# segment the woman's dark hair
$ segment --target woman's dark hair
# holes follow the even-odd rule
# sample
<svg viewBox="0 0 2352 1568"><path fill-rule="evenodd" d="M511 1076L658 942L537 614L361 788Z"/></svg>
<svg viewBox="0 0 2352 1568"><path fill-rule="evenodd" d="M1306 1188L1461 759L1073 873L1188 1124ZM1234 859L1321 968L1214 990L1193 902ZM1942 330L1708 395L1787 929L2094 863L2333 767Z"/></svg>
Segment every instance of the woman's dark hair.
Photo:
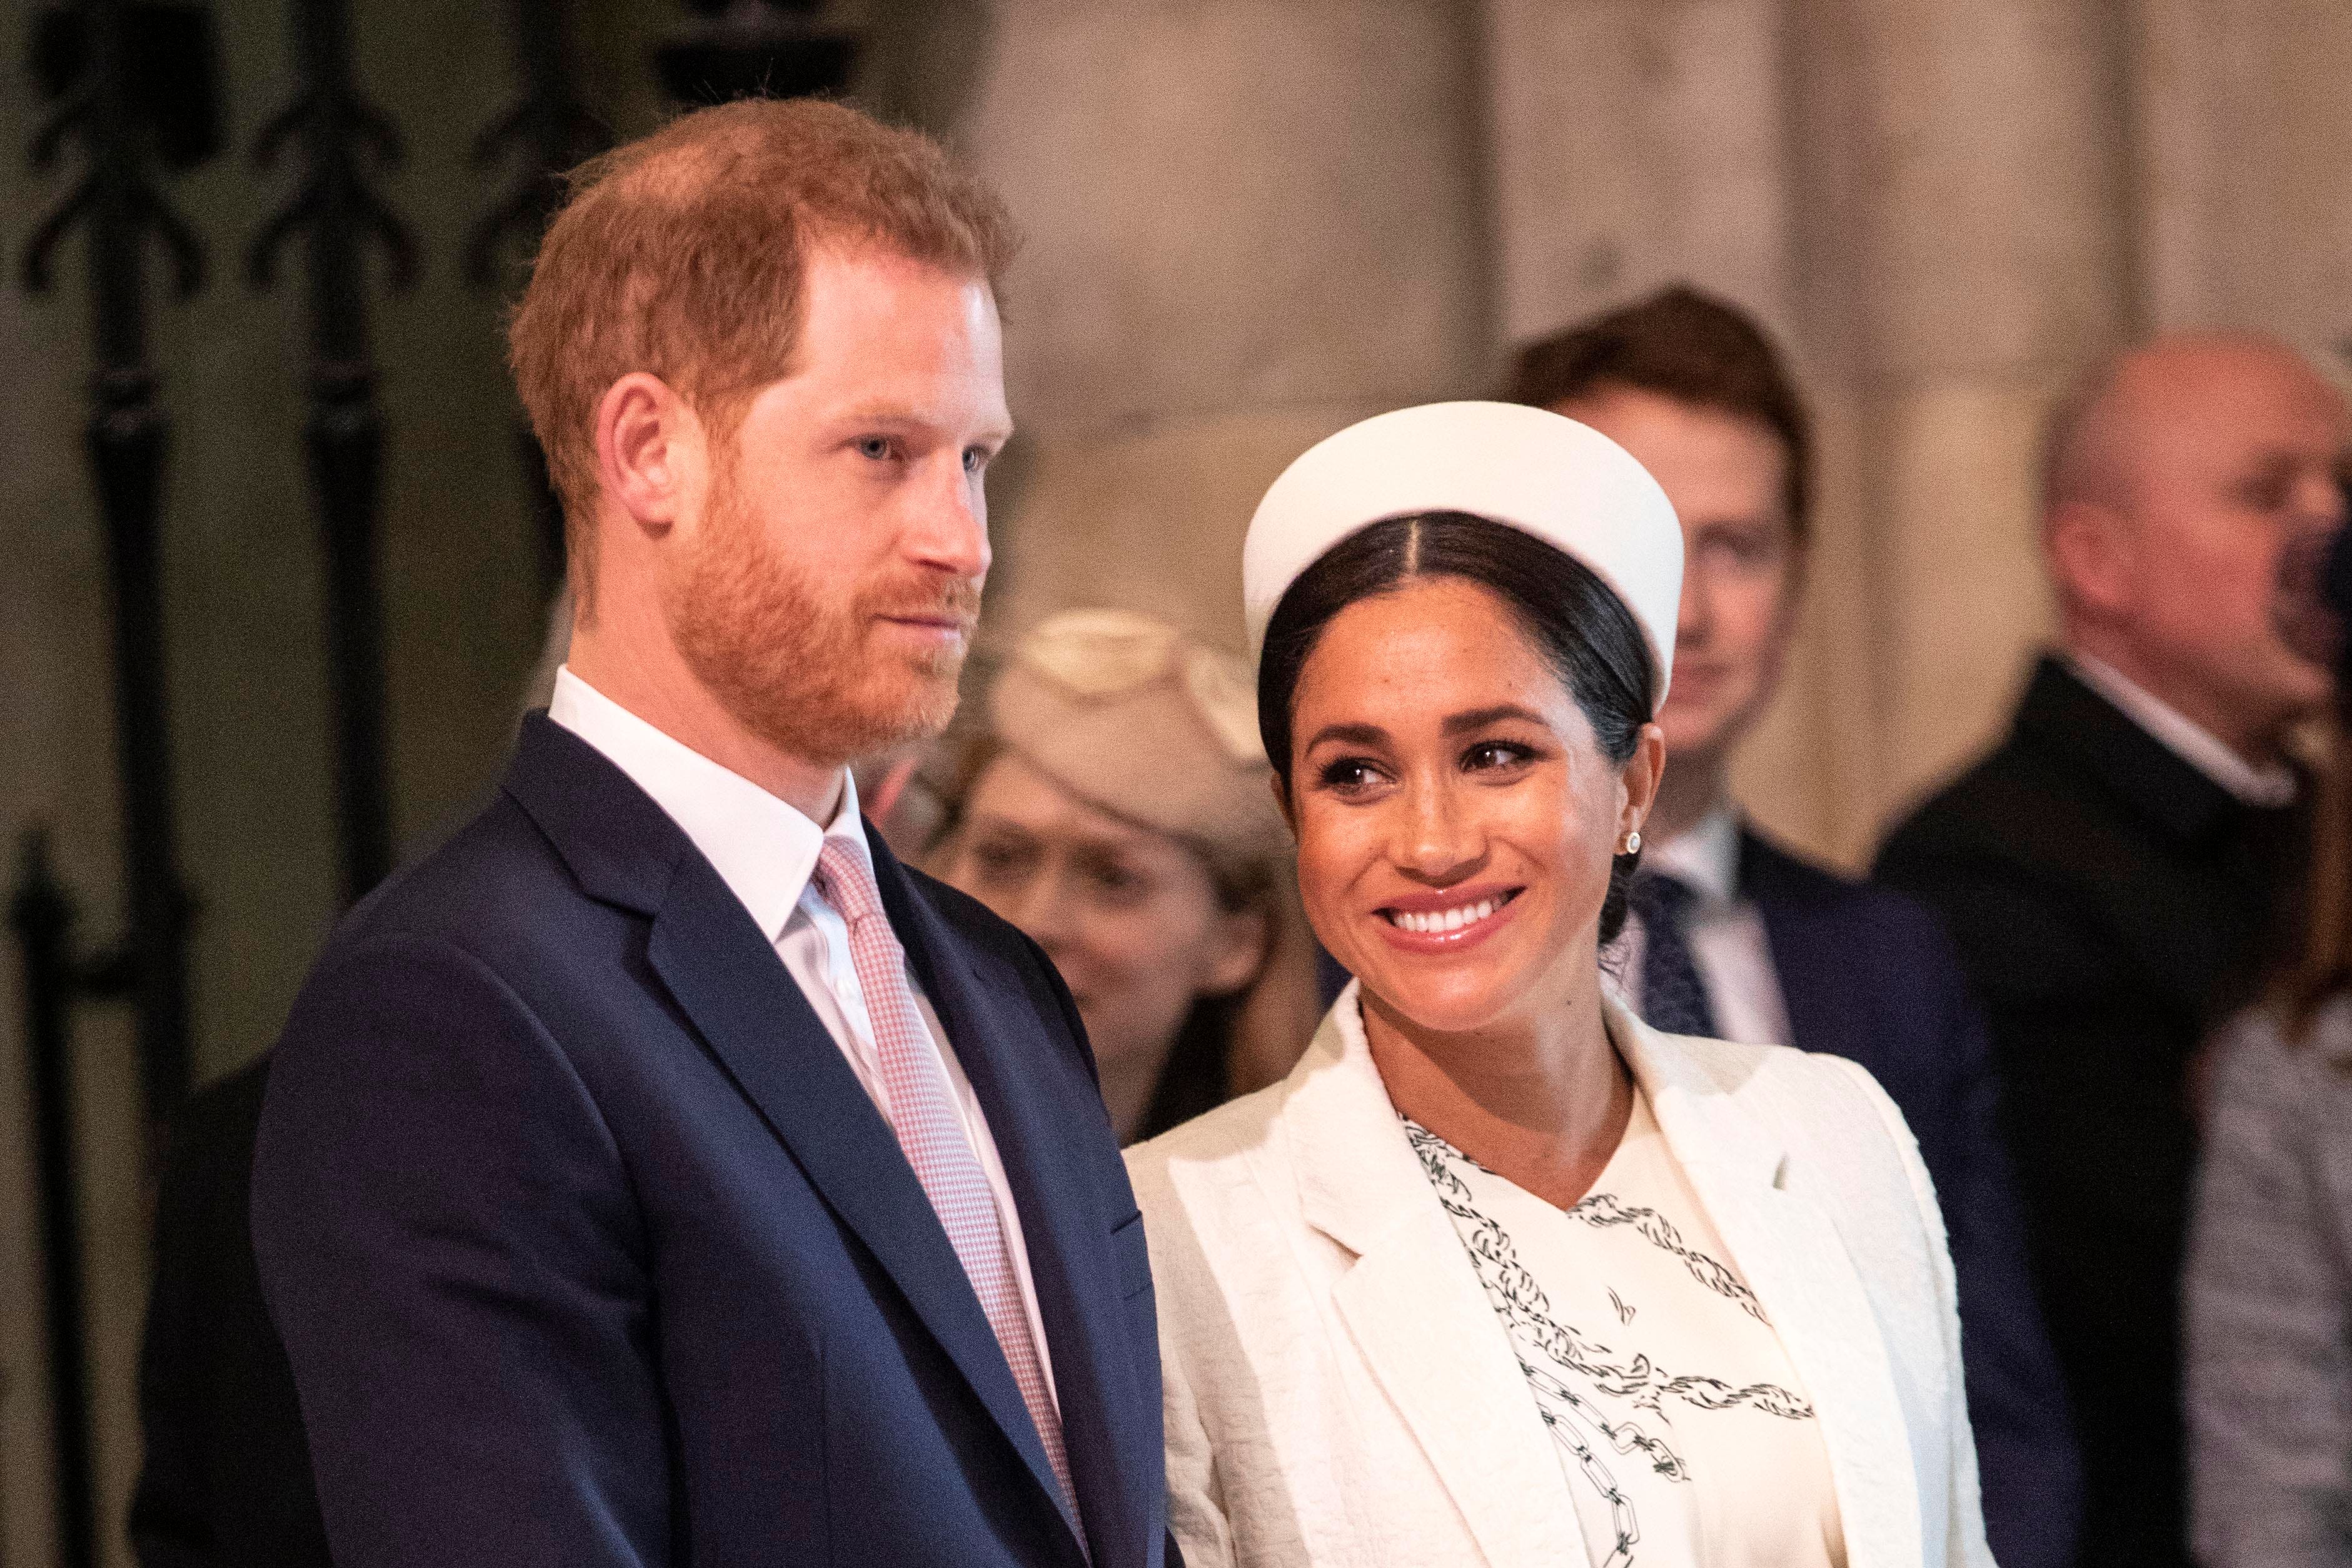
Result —
<svg viewBox="0 0 2352 1568"><path fill-rule="evenodd" d="M1292 790L1292 710L1298 680L1308 658L1330 622L1348 606L1420 579L1452 575L1479 584L1500 596L1589 721L1602 755L1621 765L1631 758L1651 713L1652 661L1646 641L1624 602L1582 563L1520 529L1462 512L1433 511L1384 520L1345 538L1302 573L1279 600L1267 626L1258 674L1258 716L1265 749L1286 795ZM1614 939L1624 922L1628 885L1639 856L1616 856L1599 927L1603 944Z"/></svg>

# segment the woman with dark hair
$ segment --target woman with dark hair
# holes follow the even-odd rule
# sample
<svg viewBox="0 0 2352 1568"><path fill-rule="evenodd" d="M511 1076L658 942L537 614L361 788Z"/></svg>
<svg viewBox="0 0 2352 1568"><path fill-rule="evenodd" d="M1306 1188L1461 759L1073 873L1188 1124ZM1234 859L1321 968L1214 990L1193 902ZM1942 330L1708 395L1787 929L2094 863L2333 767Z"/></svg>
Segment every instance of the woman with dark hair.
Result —
<svg viewBox="0 0 2352 1568"><path fill-rule="evenodd" d="M1023 637L988 694L985 727L964 752L926 867L1036 940L1070 988L1087 1029L1111 1125L1122 1144L1159 1133L1286 1072L1315 1017L1313 949L1296 908L1286 837L1267 788L1268 768L1256 733L1245 664L1150 616L1094 607L1055 615Z"/></svg>
<svg viewBox="0 0 2352 1568"><path fill-rule="evenodd" d="M2187 1405L2190 1432L2192 1533L2199 1559L2210 1568L2352 1568L2352 530L2339 528L2286 552L2279 626L2309 658L2336 663L2336 710L2332 763L2319 781L2300 942L2266 1002L2240 1019L2213 1047L2218 1065L2208 1116L2184 1288Z"/></svg>
<svg viewBox="0 0 2352 1568"><path fill-rule="evenodd" d="M1455 403L1400 411L1350 427L1303 455L1268 491L1244 547L1245 603L1261 658L1257 713L1314 931L1354 976L1287 1079L1129 1152L1158 1289L1171 1524L1189 1564L1592 1564L1596 1568L1988 1564L1963 1394L1952 1278L1931 1188L1898 1113L1864 1070L1842 1059L1655 1034L1602 990L1597 952L1615 930L1665 759L1653 716L1666 687L1680 588L1681 533L1663 493L1630 457L1586 426L1531 407Z"/></svg>

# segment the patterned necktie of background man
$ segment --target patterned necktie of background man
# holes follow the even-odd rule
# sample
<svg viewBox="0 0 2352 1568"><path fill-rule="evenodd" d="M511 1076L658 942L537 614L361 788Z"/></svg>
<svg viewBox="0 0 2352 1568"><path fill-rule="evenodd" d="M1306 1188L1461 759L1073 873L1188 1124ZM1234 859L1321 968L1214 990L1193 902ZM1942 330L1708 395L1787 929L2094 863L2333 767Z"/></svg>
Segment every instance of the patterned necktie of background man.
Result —
<svg viewBox="0 0 2352 1568"><path fill-rule="evenodd" d="M1629 895L1630 907L1642 921L1643 939L1641 1000L1643 1019L1662 1033L1714 1037L1717 1032L1711 1005L1690 945L1688 926L1697 894L1687 883L1665 872L1643 871L1635 875Z"/></svg>

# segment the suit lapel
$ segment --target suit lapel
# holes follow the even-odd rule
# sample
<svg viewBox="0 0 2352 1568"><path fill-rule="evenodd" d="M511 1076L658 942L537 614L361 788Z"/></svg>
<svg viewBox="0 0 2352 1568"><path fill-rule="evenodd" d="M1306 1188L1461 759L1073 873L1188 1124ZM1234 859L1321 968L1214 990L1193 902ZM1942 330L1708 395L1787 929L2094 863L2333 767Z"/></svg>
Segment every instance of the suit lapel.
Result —
<svg viewBox="0 0 2352 1568"><path fill-rule="evenodd" d="M1786 1184L1792 1156L1674 1045L1621 1009L1611 1006L1611 1032L1650 1100L1663 1135L1779 1337L1822 1424L1852 1568L1917 1563L1922 1550L1916 1473L1891 1363L1875 1313L1842 1236L1816 1201Z"/></svg>
<svg viewBox="0 0 2352 1568"><path fill-rule="evenodd" d="M1049 1348L1073 1482L1096 1568L1142 1563L1161 1542L1150 1538L1150 1504L1161 1456L1157 1392L1136 1388L1126 1304L1108 1235L1110 1221L1091 1190L1103 1179L1087 1163L1097 1140L1107 1160L1113 1141L1097 1089L1074 1050L1048 1037L1051 999L1024 991L1019 976L957 939L868 826L867 832L885 906L988 1121L1017 1209ZM1045 1483L1056 1493L1041 1448L1033 1462ZM1091 1118L1095 1126L1070 1126L1072 1114Z"/></svg>
<svg viewBox="0 0 2352 1568"><path fill-rule="evenodd" d="M655 923L648 955L653 967L740 1088L786 1146L829 1207L872 1254L977 1394L1050 1497L1058 1489L1007 1363L950 1243L896 1140L830 1036L751 918L708 862L694 854L684 858Z"/></svg>
<svg viewBox="0 0 2352 1568"><path fill-rule="evenodd" d="M1307 1220L1358 1256L1333 1290L1334 1302L1356 1345L1457 1506L1489 1568L1575 1568L1590 1562L1552 1439L1543 1425L1517 1360L1448 1218L1423 1174L1363 1041L1353 984L1342 994L1299 1068L1283 1118Z"/></svg>
<svg viewBox="0 0 2352 1568"><path fill-rule="evenodd" d="M887 1124L751 915L668 816L607 757L541 713L527 717L505 786L563 857L587 894L651 917L648 963L718 1060L791 1154L829 1208L876 1259L1014 1447L1049 1505L1061 1516L1060 1489L1001 1348L950 1242ZM940 1012L943 979L951 972L931 953L949 946L930 925L920 941L908 942L908 903L900 874L869 827L891 917ZM1015 1190L1025 1227L1042 1205Z"/></svg>
<svg viewBox="0 0 2352 1568"><path fill-rule="evenodd" d="M1793 895L1777 853L1748 832L1742 831L1738 887L1753 902L1765 928L1767 947L1793 1037L1787 1044L1801 1049L1866 1060L1869 1050L1862 1016L1851 1005L1853 987L1838 984L1840 973L1852 962L1847 948L1852 934L1823 921L1814 902Z"/></svg>

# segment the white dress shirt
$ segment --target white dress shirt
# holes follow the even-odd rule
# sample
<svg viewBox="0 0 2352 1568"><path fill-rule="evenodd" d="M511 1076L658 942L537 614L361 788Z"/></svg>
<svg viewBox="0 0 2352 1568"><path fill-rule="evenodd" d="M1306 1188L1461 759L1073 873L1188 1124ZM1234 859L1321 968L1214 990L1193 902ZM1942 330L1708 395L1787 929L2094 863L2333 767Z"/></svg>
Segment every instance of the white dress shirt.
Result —
<svg viewBox="0 0 2352 1568"><path fill-rule="evenodd" d="M2063 658L2074 675L2161 743L2241 803L2256 808L2276 808L2293 805L2299 791L2294 773L2283 765L2255 768L2216 736L2105 662L2079 652L2067 651Z"/></svg>
<svg viewBox="0 0 2352 1568"><path fill-rule="evenodd" d="M672 818L748 910L887 1121L890 1110L868 1012L855 969L845 920L816 892L811 879L825 838L841 841L871 868L853 779L844 771L841 801L825 827L763 789L691 749L604 696L566 667L558 668L548 716L601 752ZM938 1016L910 967L907 977L998 1210L1049 1393L1058 1408L1050 1356L1019 1215L984 1114Z"/></svg>
<svg viewBox="0 0 2352 1568"><path fill-rule="evenodd" d="M1788 1045L1793 1042L1761 912L1738 889L1739 823L1730 806L1719 805L1685 833L1646 848L1643 868L1674 876L1693 890L1686 938L1720 1037L1748 1045ZM1601 957L1604 979L1631 1010L1640 1014L1645 937L1639 916L1629 915L1623 931Z"/></svg>

